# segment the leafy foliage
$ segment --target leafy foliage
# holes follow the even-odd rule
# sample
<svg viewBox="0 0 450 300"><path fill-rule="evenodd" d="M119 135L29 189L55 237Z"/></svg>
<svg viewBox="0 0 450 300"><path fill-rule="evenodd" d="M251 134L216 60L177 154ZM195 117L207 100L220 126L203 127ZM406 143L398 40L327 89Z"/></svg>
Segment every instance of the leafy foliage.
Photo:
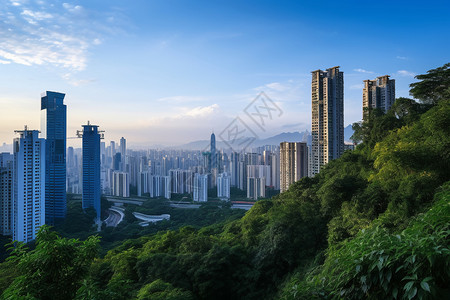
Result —
<svg viewBox="0 0 450 300"><path fill-rule="evenodd" d="M448 182L437 195L435 202L432 208L412 221L408 228L399 233L392 233L375 223L367 229L362 231L353 239L344 243L338 247L329 248L327 258L318 275L313 273L303 281L294 283L290 286L285 297L297 299L329 298L360 299L444 299L449 292L448 283L450 279L450 252L448 239L450 227L450 182Z"/></svg>
<svg viewBox="0 0 450 300"><path fill-rule="evenodd" d="M92 260L97 255L98 237L92 236L83 242L73 239L70 240L61 238L57 233L53 232L46 226L42 226L37 237L36 248L28 252L24 244L18 243L8 259L8 263L12 263L16 266L18 275L14 280L10 286L3 294L3 298L8 299L70 299L74 298L83 278L87 273Z"/></svg>
<svg viewBox="0 0 450 300"><path fill-rule="evenodd" d="M422 80L411 84L410 94L417 99L421 100L425 103L436 104L442 100L450 99L450 62L440 67L428 71L427 74L419 75L416 76L416 79Z"/></svg>

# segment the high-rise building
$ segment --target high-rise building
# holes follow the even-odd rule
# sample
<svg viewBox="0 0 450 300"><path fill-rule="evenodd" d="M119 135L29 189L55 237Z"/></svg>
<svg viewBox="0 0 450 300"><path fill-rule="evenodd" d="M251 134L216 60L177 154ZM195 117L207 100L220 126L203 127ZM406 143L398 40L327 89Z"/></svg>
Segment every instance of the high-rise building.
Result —
<svg viewBox="0 0 450 300"><path fill-rule="evenodd" d="M256 178L260 178L264 177L266 181L265 181L264 185L266 186L270 186L271 184L271 169L269 165L248 165L247 168L247 176L250 177ZM248 190L248 185L247 188Z"/></svg>
<svg viewBox="0 0 450 300"><path fill-rule="evenodd" d="M124 172L114 171L113 174L113 195L119 197L130 197L130 191L129 187L130 183L129 174Z"/></svg>
<svg viewBox="0 0 450 300"><path fill-rule="evenodd" d="M258 178L256 177L248 177L247 180L247 198L255 200L257 200L260 198L264 198L265 196L265 183L266 179L263 177Z"/></svg>
<svg viewBox="0 0 450 300"><path fill-rule="evenodd" d="M190 193L192 192L193 180L193 176L192 171L189 170L173 169L169 171L169 173L171 184L171 193L180 194Z"/></svg>
<svg viewBox="0 0 450 300"><path fill-rule="evenodd" d="M395 79L389 79L390 75L385 75L376 78L375 80L364 80L363 97L363 118L367 118L368 114L371 109L380 109L385 113L390 109L395 100Z"/></svg>
<svg viewBox="0 0 450 300"><path fill-rule="evenodd" d="M193 196L193 201L196 202L207 202L208 198L208 174L201 174L195 173L194 177Z"/></svg>
<svg viewBox="0 0 450 300"><path fill-rule="evenodd" d="M279 152L270 154L269 159L269 163L271 167L271 182L270 186L271 186L276 190L280 190L280 169L279 164L280 166L280 161Z"/></svg>
<svg viewBox="0 0 450 300"><path fill-rule="evenodd" d="M0 153L0 235L12 235L12 210L13 188L13 155L9 153Z"/></svg>
<svg viewBox="0 0 450 300"><path fill-rule="evenodd" d="M217 196L219 199L228 201L230 198L230 183L231 179L226 172L218 175L217 180Z"/></svg>
<svg viewBox="0 0 450 300"><path fill-rule="evenodd" d="M46 154L45 195L45 201L46 223L53 225L56 219L64 218L66 214L66 112L66 106L63 102L65 94L61 93L47 91L41 95L41 137L46 139Z"/></svg>
<svg viewBox="0 0 450 300"><path fill-rule="evenodd" d="M101 136L97 125L91 125L88 120L88 125L82 125L83 129L82 144L82 180L83 184L82 193L82 208L85 209L92 207L96 210L97 216L97 220L100 220L101 208L100 206L101 202L101 193L100 168L101 164L100 159L100 142Z"/></svg>
<svg viewBox="0 0 450 300"><path fill-rule="evenodd" d="M317 70L312 72L312 156L313 160L312 167L312 175L317 174L322 166L332 160L340 157L344 151L344 94L343 72L339 71L339 66L325 70L327 71Z"/></svg>
<svg viewBox="0 0 450 300"><path fill-rule="evenodd" d="M211 169L217 168L217 158L216 147L216 143L215 134L213 133L211 134L210 147L210 163Z"/></svg>
<svg viewBox="0 0 450 300"><path fill-rule="evenodd" d="M239 172L239 168L240 154L237 152L233 152L231 155L230 167L231 173L231 184L233 187L237 187L239 184L239 175L238 177Z"/></svg>
<svg viewBox="0 0 450 300"><path fill-rule="evenodd" d="M308 176L308 149L306 143L296 142L281 142L280 145L280 191L283 192L288 190L289 186L303 177Z"/></svg>
<svg viewBox="0 0 450 300"><path fill-rule="evenodd" d="M44 139L39 137L39 131L35 130L28 130L26 125L24 131L15 131L20 134L20 138L15 138L13 143L14 159L13 182L13 197L12 206L13 224L12 228L13 236L13 240L28 242L35 239L37 233L41 226L45 224L45 178L46 158L45 154L46 148Z"/></svg>
<svg viewBox="0 0 450 300"><path fill-rule="evenodd" d="M148 187L150 195L150 197L163 197L167 199L171 199L170 184L170 176L151 175L153 176L148 176Z"/></svg>
<svg viewBox="0 0 450 300"><path fill-rule="evenodd" d="M123 136L120 140L120 151L122 160L121 163L122 167L121 168L122 171L127 172L126 163L127 163L126 154L127 153L126 140Z"/></svg>
<svg viewBox="0 0 450 300"><path fill-rule="evenodd" d="M120 140L120 151L122 154L122 156L125 156L126 154L126 149L127 151L126 144L126 140L123 136Z"/></svg>
<svg viewBox="0 0 450 300"><path fill-rule="evenodd" d="M151 172L149 171L143 171L145 172L140 172L138 173L137 184L137 195L141 197L142 196L146 193L149 193L149 185L150 187L149 181L149 177L151 177Z"/></svg>

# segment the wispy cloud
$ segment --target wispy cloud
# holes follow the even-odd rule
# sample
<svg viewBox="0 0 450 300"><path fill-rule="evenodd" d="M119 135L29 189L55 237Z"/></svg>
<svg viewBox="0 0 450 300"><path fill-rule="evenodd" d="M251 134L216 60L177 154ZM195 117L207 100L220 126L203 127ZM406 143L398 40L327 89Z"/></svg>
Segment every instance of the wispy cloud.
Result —
<svg viewBox="0 0 450 300"><path fill-rule="evenodd" d="M395 73L399 76L408 77L414 77L416 74L413 72L412 72L405 70L400 70Z"/></svg>
<svg viewBox="0 0 450 300"><path fill-rule="evenodd" d="M181 115L181 117L187 116L188 117L202 117L202 118L213 115L215 113L219 110L219 105L217 104L212 104L214 105L206 106L202 107L202 106L197 107L192 109Z"/></svg>
<svg viewBox="0 0 450 300"><path fill-rule="evenodd" d="M364 88L364 84L353 84L355 85L350 85L350 90L362 90Z"/></svg>
<svg viewBox="0 0 450 300"><path fill-rule="evenodd" d="M358 69L354 69L354 71L361 73L373 74L375 72L366 70L365 69L357 68Z"/></svg>
<svg viewBox="0 0 450 300"><path fill-rule="evenodd" d="M397 59L403 60L407 60L409 58L402 56L396 56Z"/></svg>
<svg viewBox="0 0 450 300"><path fill-rule="evenodd" d="M59 2L54 0L50 1L23 1L16 0L0 4L0 63L15 63L29 66L36 65L59 67L73 72L82 71L87 67L89 50L96 45L100 44L107 28L111 31L111 25L107 23L108 14L101 12L87 12L82 6Z"/></svg>

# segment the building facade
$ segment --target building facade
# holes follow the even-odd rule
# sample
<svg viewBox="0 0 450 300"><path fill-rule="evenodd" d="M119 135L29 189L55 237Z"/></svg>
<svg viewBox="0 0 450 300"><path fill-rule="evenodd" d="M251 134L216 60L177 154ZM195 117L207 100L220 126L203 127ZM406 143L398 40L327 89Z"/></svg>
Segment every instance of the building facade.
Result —
<svg viewBox="0 0 450 300"><path fill-rule="evenodd" d="M195 173L194 177L193 196L193 201L196 202L207 202L208 200L208 174L201 174Z"/></svg>
<svg viewBox="0 0 450 300"><path fill-rule="evenodd" d="M83 184L82 193L82 208L85 209L92 207L96 210L97 216L97 220L100 220L101 210L101 178L100 143L101 135L98 130L98 126L89 124L89 121L87 125L82 125L83 129L82 144L82 180Z"/></svg>
<svg viewBox="0 0 450 300"><path fill-rule="evenodd" d="M0 153L0 234L3 235L8 236L12 235L12 210L13 188L13 155L9 153Z"/></svg>
<svg viewBox="0 0 450 300"><path fill-rule="evenodd" d="M340 157L344 151L344 82L343 75L338 66L325 70L327 71L317 70L312 72L312 158L311 171L312 175L317 174L322 166L332 160Z"/></svg>
<svg viewBox="0 0 450 300"><path fill-rule="evenodd" d="M13 176L13 192L12 211L13 223L12 230L13 240L24 242L28 242L34 240L41 226L45 224L46 210L45 201L46 157L45 153L46 149L44 138L39 138L39 131L35 130L28 130L26 126L23 131L16 131L21 137L15 138L13 144L14 159Z"/></svg>
<svg viewBox="0 0 450 300"><path fill-rule="evenodd" d="M67 113L66 106L63 102L66 94L47 91L41 95L41 137L46 139L46 159L45 189L46 223L53 225L56 219L65 218L66 212L66 122L67 124L66 115Z"/></svg>
<svg viewBox="0 0 450 300"><path fill-rule="evenodd" d="M210 169L218 168L217 167L217 158L216 147L216 143L215 134L213 133L211 134L210 143Z"/></svg>
<svg viewBox="0 0 450 300"><path fill-rule="evenodd" d="M258 178L256 177L248 177L247 180L247 198L255 200L257 200L260 198L265 198L265 183L266 179L263 177Z"/></svg>
<svg viewBox="0 0 450 300"><path fill-rule="evenodd" d="M129 174L125 172L115 171L113 173L113 196L122 197L130 197L130 183Z"/></svg>
<svg viewBox="0 0 450 300"><path fill-rule="evenodd" d="M388 75L378 77L374 80L364 80L363 97L363 118L366 119L371 109L379 109L385 113L390 109L393 104L395 100L395 79L389 79L390 75Z"/></svg>
<svg viewBox="0 0 450 300"><path fill-rule="evenodd" d="M218 175L217 180L217 196L219 199L227 201L230 200L230 190L231 178L226 172Z"/></svg>
<svg viewBox="0 0 450 300"><path fill-rule="evenodd" d="M280 145L280 192L287 191L290 185L304 177L308 176L308 148L306 143L296 142L281 142Z"/></svg>

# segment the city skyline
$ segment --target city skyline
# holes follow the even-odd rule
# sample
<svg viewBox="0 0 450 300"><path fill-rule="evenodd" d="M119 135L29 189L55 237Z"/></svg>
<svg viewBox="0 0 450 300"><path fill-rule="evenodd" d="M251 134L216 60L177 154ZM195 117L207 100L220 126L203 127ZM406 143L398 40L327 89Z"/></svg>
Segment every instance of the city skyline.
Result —
<svg viewBox="0 0 450 300"><path fill-rule="evenodd" d="M138 1L125 5L118 1L103 3L59 3L55 1L7 1L1 4L2 34L0 41L0 58L2 90L0 101L4 107L0 127L0 143L12 144L15 129L27 124L33 128L39 128L39 93L44 90L58 91L67 94L65 101L70 109L67 116L67 136L72 137L81 124L90 119L106 131L106 140L118 140L124 135L130 147L164 144L168 146L205 138L213 129L218 135L235 117L243 115L243 109L263 90L283 111L283 116L256 133L261 138L284 132L311 130L310 71L339 64L345 75L344 94L344 126L361 119L363 81L387 74L396 80L396 97L408 97L408 85L414 81L414 75L423 73L432 65L437 67L447 60L448 20L438 16L450 6L437 1L425 4L408 2L408 7L400 3L389 3L389 10L372 11L365 9L367 5L358 2L321 4L253 2L224 4L201 2L189 5L178 1L176 8L162 1ZM378 37L365 35L372 28L386 32ZM68 146L81 147L81 140L68 141ZM415 43L412 34L429 42L421 44ZM339 19L339 23L330 28L328 24ZM416 15L425 11L421 19ZM38 31L39 25L46 30ZM317 23L319 18L327 21ZM440 10L434 9L441 3Z"/></svg>

